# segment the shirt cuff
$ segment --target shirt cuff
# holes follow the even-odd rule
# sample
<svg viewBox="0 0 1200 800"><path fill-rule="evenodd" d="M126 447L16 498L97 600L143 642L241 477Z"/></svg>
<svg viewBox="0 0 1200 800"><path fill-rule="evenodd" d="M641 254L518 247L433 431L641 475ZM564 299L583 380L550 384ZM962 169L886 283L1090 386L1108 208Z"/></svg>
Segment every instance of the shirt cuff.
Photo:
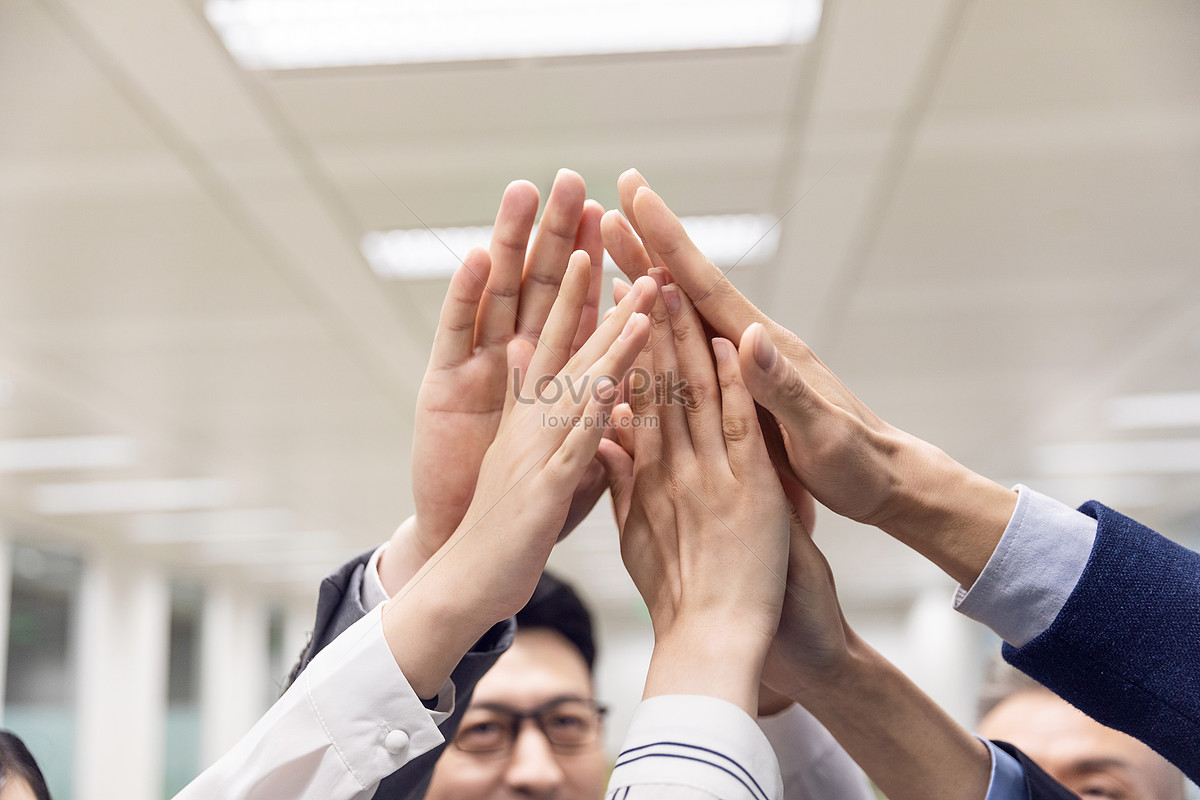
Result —
<svg viewBox="0 0 1200 800"><path fill-rule="evenodd" d="M389 595L383 586L378 567L382 552L387 548L388 543L384 541L372 554L364 570L363 580L361 586L361 602L363 608L370 609L389 599Z"/></svg>
<svg viewBox="0 0 1200 800"><path fill-rule="evenodd" d="M986 625L1012 646L1021 647L1045 631L1055 619L1078 582L1089 560L1098 525L1095 520L1023 485L1017 485L1018 501L1004 534L979 577L969 590L958 586L954 607L967 616Z"/></svg>
<svg viewBox="0 0 1200 800"><path fill-rule="evenodd" d="M644 700L636 710L621 753L618 757L609 783L609 793L627 787L658 785L688 786L728 800L781 800L783 789L778 763L770 743L753 719L737 706L714 697L690 695L665 695Z"/></svg>
<svg viewBox="0 0 1200 800"><path fill-rule="evenodd" d="M809 712L798 703L794 703L778 714L759 717L758 724L775 751L781 770L786 798L820 798L824 800L875 800L876 796L863 772L822 724Z"/></svg>
<svg viewBox="0 0 1200 800"><path fill-rule="evenodd" d="M991 755L991 773L988 790L985 800L1030 800L1023 768L1017 760L997 747L991 742L978 736L986 744Z"/></svg>
<svg viewBox="0 0 1200 800"><path fill-rule="evenodd" d="M325 734L355 780L364 788L374 785L410 761L442 744L444 739L437 726L453 712L453 685L443 686L437 710L426 709L399 669L384 636L381 615L382 606L376 606L319 653L300 676L309 704Z"/></svg>

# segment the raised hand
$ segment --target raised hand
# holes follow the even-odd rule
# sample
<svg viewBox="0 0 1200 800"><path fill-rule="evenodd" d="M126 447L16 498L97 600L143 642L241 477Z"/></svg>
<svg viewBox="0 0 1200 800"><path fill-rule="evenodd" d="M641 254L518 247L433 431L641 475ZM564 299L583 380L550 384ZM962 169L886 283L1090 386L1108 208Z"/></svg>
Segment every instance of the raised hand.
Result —
<svg viewBox="0 0 1200 800"><path fill-rule="evenodd" d="M773 469L759 429L753 401L742 382L733 345L723 338L713 341L711 355L699 323L685 295L675 285L662 286L663 301L651 312L657 328L666 332L641 359L638 366L652 365L654 374L687 384L679 398L634 392L631 406L620 406L614 420L623 446L605 440L600 453L609 473L625 565L649 608L655 634L655 651L644 694L702 694L726 699L754 715L762 663L778 622L787 554L787 501Z"/></svg>
<svg viewBox="0 0 1200 800"><path fill-rule="evenodd" d="M635 277L657 263L665 266L682 289L695 299L695 307L711 328L739 345L742 374L756 401L769 411L776 422L786 458L774 459L782 470L796 477L822 504L845 517L878 526L931 559L962 584L970 586L988 560L1015 506L1016 494L966 469L935 447L886 423L861 402L795 334L770 319L745 298L692 243L675 215L635 170L623 174L618 184L621 203L634 226L624 225L615 212L606 213L601 225L605 244L623 270ZM644 241L644 255L637 257L638 233Z"/></svg>
<svg viewBox="0 0 1200 800"><path fill-rule="evenodd" d="M587 292L570 347L574 353L596 328L603 252L598 224L604 209L586 198L586 188L579 174L562 169L554 182L535 239L529 242L539 202L537 188L523 180L508 185L498 211L489 252L471 251L451 282L441 314L431 358L418 395L414 432L412 474L415 515L395 533L381 560L380 575L390 595L400 588L457 527L473 498L482 457L496 435L511 375L507 371L506 347L516 336L536 343L547 321L572 250L585 250L590 258ZM581 519L604 491L598 465L587 473L576 508Z"/></svg>
<svg viewBox="0 0 1200 800"><path fill-rule="evenodd" d="M614 313L574 355L570 353L591 280L589 259L584 252L574 254L538 344L517 337L508 345L508 361L519 374L519 386L507 396L496 435L483 458L473 499L455 531L384 611L385 634L405 675L418 691L436 691L460 657L492 624L516 613L528 600L565 519L574 489L593 458L607 424L607 411L616 397L616 387L649 337L649 325L644 314L654 300L654 283L648 277L637 284ZM404 645L433 636L437 647L413 648ZM568 387L585 388L586 392L556 391ZM555 391L537 391L554 385Z"/></svg>

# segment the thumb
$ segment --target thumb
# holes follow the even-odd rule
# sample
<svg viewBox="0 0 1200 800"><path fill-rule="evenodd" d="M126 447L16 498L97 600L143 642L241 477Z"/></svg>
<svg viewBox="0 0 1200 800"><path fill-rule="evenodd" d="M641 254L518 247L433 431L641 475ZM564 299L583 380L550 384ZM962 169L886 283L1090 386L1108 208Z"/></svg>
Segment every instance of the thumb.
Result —
<svg viewBox="0 0 1200 800"><path fill-rule="evenodd" d="M603 467L610 490L618 529L623 531L630 509L634 482L633 473L633 459L621 445L610 439L605 438L600 441L596 457Z"/></svg>
<svg viewBox="0 0 1200 800"><path fill-rule="evenodd" d="M795 450L799 442L812 440L811 432L836 408L810 386L791 362L777 350L761 323L754 323L745 330L739 345L739 361L745 383L756 401L776 418L782 428L790 462L794 468L798 462Z"/></svg>

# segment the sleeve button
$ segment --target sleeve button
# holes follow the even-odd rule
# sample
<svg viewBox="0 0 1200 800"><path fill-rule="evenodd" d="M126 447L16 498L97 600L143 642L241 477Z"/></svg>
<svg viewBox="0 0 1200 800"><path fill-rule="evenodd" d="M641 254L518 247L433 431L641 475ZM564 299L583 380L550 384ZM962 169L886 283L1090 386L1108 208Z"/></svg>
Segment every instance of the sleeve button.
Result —
<svg viewBox="0 0 1200 800"><path fill-rule="evenodd" d="M406 750L409 744L410 739L407 733L401 730L393 730L387 733L384 742L385 749L392 754L400 754Z"/></svg>

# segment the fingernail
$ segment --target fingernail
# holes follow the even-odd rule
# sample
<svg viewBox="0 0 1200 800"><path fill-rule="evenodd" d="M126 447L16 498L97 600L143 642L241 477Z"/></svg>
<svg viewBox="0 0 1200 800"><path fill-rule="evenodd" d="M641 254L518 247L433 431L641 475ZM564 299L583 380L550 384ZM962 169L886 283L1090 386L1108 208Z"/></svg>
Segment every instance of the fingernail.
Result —
<svg viewBox="0 0 1200 800"><path fill-rule="evenodd" d="M662 289L667 283L667 278L665 270L661 268L651 268L647 270L647 274L654 279L659 288Z"/></svg>
<svg viewBox="0 0 1200 800"><path fill-rule="evenodd" d="M632 299L637 300L641 298L645 293L656 289L656 285L651 278L644 276L634 281L632 288L626 298L626 300Z"/></svg>
<svg viewBox="0 0 1200 800"><path fill-rule="evenodd" d="M624 341L631 337L639 319L645 316L639 312L631 315L618 338L619 340Z"/></svg>
<svg viewBox="0 0 1200 800"><path fill-rule="evenodd" d="M636 234L630 223L623 214L618 213L616 216L621 227L631 234L636 235Z"/></svg>
<svg viewBox="0 0 1200 800"><path fill-rule="evenodd" d="M733 347L731 342L723 338L713 338L712 345L717 364L721 364L728 360L733 351Z"/></svg>
<svg viewBox="0 0 1200 800"><path fill-rule="evenodd" d="M681 300L678 289L675 285L667 284L660 287L660 291L669 314L673 316L678 313L681 307ZM660 272L666 272L661 269Z"/></svg>
<svg viewBox="0 0 1200 800"><path fill-rule="evenodd" d="M759 325L761 330L756 333L756 340L754 350L754 354L755 360L761 369L765 371L770 370L776 362L777 356L777 350L767 335L765 330Z"/></svg>

